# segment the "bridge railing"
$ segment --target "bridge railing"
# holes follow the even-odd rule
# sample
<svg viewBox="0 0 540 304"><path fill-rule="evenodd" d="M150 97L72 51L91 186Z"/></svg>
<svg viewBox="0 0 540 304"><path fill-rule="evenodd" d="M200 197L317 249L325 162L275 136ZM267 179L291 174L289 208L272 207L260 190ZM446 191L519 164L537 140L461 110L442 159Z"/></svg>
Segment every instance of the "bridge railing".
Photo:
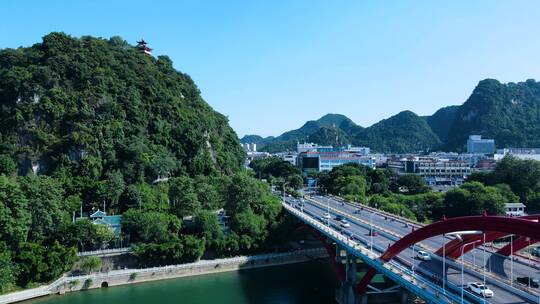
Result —
<svg viewBox="0 0 540 304"><path fill-rule="evenodd" d="M132 251L132 247L123 247L125 248L120 248L104 249L100 250L88 251L79 252L78 251L77 256L81 257L90 256L97 256L115 254L119 254L128 253Z"/></svg>
<svg viewBox="0 0 540 304"><path fill-rule="evenodd" d="M353 254L358 255L368 264L396 280L403 282L407 282L410 289L422 290L425 296L428 288L434 291L429 295L434 299L439 299L435 302L441 302L443 297L453 302L462 302L453 293L444 293L441 287L435 284L428 279L415 275L413 276L411 271L394 261L385 264L378 262L379 255L376 253L364 247L359 243L326 225L313 218L310 212L296 210L296 209L285 202L282 204L287 210L303 220L335 241L350 249Z"/></svg>

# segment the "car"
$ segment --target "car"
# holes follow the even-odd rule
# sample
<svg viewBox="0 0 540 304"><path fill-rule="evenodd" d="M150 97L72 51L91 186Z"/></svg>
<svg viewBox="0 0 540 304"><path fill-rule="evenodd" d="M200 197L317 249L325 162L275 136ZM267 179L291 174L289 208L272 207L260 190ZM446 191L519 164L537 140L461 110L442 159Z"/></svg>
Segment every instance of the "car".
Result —
<svg viewBox="0 0 540 304"><path fill-rule="evenodd" d="M538 288L539 286L539 281L540 280L529 277L517 277L516 280L517 282L534 288Z"/></svg>
<svg viewBox="0 0 540 304"><path fill-rule="evenodd" d="M424 261L428 261L431 260L431 256L426 252L421 250L417 252L417 258Z"/></svg>
<svg viewBox="0 0 540 304"><path fill-rule="evenodd" d="M325 213L324 213L323 217L327 219L330 219L331 217L331 215L327 212Z"/></svg>
<svg viewBox="0 0 540 304"><path fill-rule="evenodd" d="M477 294L485 298L489 298L494 296L494 294L492 290L484 284L477 282L467 283L467 289L468 289L472 292Z"/></svg>
<svg viewBox="0 0 540 304"><path fill-rule="evenodd" d="M339 221L343 220L343 216L339 215L336 215L334 219L337 221Z"/></svg>
<svg viewBox="0 0 540 304"><path fill-rule="evenodd" d="M353 214L361 214L361 210L357 209L358 210L354 210Z"/></svg>
<svg viewBox="0 0 540 304"><path fill-rule="evenodd" d="M350 227L350 224L344 219L343 218L340 222L341 227L347 228Z"/></svg>
<svg viewBox="0 0 540 304"><path fill-rule="evenodd" d="M537 257L540 256L540 246L539 246L535 248L534 248L532 252L532 255L537 256Z"/></svg>

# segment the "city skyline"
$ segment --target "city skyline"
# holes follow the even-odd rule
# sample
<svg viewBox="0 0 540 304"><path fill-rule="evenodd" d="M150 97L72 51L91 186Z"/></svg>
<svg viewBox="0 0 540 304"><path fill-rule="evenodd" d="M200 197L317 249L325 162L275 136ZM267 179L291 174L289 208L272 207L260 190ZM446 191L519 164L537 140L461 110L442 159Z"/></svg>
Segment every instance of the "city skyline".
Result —
<svg viewBox="0 0 540 304"><path fill-rule="evenodd" d="M11 12L2 20L0 48L28 46L40 41L41 37L52 31L62 31L74 36L92 35L105 37L120 36L133 45L140 38L147 40L155 56L166 54L173 60L175 68L190 75L198 86L207 102L216 110L229 117L230 123L240 137L246 134L271 135L275 136L329 113L342 113L364 128L403 110L410 110L420 115L430 115L442 106L463 104L480 79L494 78L504 82L519 82L531 78L539 78L540 62L533 59L540 51L540 42L532 38L540 24L536 15L540 4L532 1L506 2L454 2L449 4L418 2L414 5L369 3L349 1L334 5L320 1L276 2L239 2L226 3L164 2L150 7L144 2L109 2L75 3L56 1L51 3L7 1L0 4L0 9ZM25 16L25 26L12 26L20 23L20 16Z"/></svg>

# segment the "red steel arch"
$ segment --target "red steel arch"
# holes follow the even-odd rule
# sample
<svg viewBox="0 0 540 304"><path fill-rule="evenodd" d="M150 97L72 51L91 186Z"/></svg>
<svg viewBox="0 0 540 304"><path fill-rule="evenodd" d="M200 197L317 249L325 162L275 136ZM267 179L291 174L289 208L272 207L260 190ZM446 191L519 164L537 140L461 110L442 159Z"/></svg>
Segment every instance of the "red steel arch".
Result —
<svg viewBox="0 0 540 304"><path fill-rule="evenodd" d="M380 261L385 263L410 246L421 241L435 236L453 232L468 230L472 230L493 231L508 234L515 234L532 238L540 239L540 222L519 218L482 215L484 216L471 216L446 219L423 227L412 232L406 235L391 246L380 256ZM364 293L369 283L376 272L374 269L367 272L362 279L357 285L357 292Z"/></svg>
<svg viewBox="0 0 540 304"><path fill-rule="evenodd" d="M470 243L477 242L472 246L466 246L463 251L464 254L480 246L487 242L488 243L500 238L510 235L506 233L487 231L485 234L485 240L483 234L477 235L463 235L461 240L457 238L447 243L444 250L446 255L452 258L456 259L461 256L461 247L465 245ZM540 215L525 215L517 218L539 221ZM443 253L443 246L435 253L441 257Z"/></svg>
<svg viewBox="0 0 540 304"><path fill-rule="evenodd" d="M512 243L512 245L509 244L497 251L497 253L505 256L509 256L511 254L515 253L515 252L527 247L530 244L534 244L538 242L539 240L534 238L530 238L525 236L519 236L519 237L515 239Z"/></svg>

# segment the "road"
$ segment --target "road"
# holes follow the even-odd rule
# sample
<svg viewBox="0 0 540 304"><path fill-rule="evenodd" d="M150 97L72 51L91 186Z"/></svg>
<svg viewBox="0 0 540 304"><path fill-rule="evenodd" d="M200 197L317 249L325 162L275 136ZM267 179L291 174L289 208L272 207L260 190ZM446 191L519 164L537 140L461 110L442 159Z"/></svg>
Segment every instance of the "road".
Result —
<svg viewBox="0 0 540 304"><path fill-rule="evenodd" d="M379 235L372 238L374 250L381 252L396 241L399 237L411 232L411 226L405 226L403 222L393 220L377 213L372 212L366 209L360 211L358 207L351 204L340 202L333 198L319 195L312 195L311 200L305 200L303 209L319 220L336 227L340 227L339 222L335 219L335 215L343 215L349 222L351 226L343 229L343 233L370 242L369 229L369 222L371 221L376 231L380 231ZM469 273L464 273L463 278L464 284L471 282L482 282L484 277L483 249L476 249L465 255L466 268L472 270L473 262L477 267L473 272L474 276ZM399 259L415 265L416 270L426 270L442 278L442 260L434 258L430 261L423 261L413 258L413 248L409 248L398 255ZM490 303L538 303L517 295L508 288L503 288L487 283L496 296L486 301ZM492 255L486 251L486 260L491 262L492 273L486 272L487 282L491 279L501 279L507 276L510 270L510 262L494 255L492 259L487 258ZM451 267L446 263L446 274L447 280L458 286L461 286L461 268ZM422 241L419 245L426 251L431 253L442 246L443 240L442 236ZM514 262L514 275L537 275L537 270L525 264ZM325 219L324 214L329 210L332 215L332 219ZM287 198L290 203L300 205L298 200ZM421 248L414 248L415 252Z"/></svg>

